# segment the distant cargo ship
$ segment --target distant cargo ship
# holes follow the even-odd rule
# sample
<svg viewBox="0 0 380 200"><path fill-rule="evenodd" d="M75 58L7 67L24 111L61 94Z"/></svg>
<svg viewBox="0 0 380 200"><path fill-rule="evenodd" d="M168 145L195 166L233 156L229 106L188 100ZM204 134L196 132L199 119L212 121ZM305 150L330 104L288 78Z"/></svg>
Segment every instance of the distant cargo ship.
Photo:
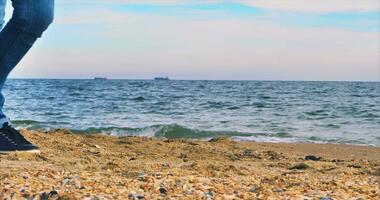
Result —
<svg viewBox="0 0 380 200"><path fill-rule="evenodd" d="M95 77L94 80L107 80L107 78L105 77Z"/></svg>
<svg viewBox="0 0 380 200"><path fill-rule="evenodd" d="M153 80L160 81L165 80L166 81L170 80L169 77L155 77L155 79Z"/></svg>

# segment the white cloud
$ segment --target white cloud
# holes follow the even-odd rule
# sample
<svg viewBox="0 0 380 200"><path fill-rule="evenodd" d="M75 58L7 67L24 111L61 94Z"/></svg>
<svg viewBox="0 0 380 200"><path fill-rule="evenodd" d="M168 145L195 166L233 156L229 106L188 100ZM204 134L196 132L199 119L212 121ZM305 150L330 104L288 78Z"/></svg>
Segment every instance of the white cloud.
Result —
<svg viewBox="0 0 380 200"><path fill-rule="evenodd" d="M58 6L58 15L54 25L37 44L13 73L12 77L89 77L101 75L120 78L150 78L157 75L167 75L178 78L221 79L274 79L345 80L379 80L380 50L378 33L343 30L331 27L323 28L288 27L262 20L250 20L205 18L194 20L194 18L162 16L151 13L121 12L113 12L104 7L98 7L89 9L63 10ZM287 0L281 0L282 4L276 4L276 0L267 0L269 4L258 0L248 1L240 0L239 2L275 11L279 10L305 12L336 12L353 10L362 12L372 10L375 6L371 0L362 0L363 5L351 4L328 7L317 2L326 2L326 0L313 1L310 7L300 4L286 4ZM153 1L89 0L61 0L58 2L74 4L78 2L99 3L129 3L133 2L156 3L185 3L190 1ZM328 5L334 5L340 0L330 0Z"/></svg>
<svg viewBox="0 0 380 200"><path fill-rule="evenodd" d="M218 0L205 0L201 1L187 0L61 0L60 2L65 4L74 3L101 3L108 4L112 3L123 4L130 4L134 3L145 4L164 4L168 5L179 4L189 4L187 5L195 4L218 3L239 3L253 7L276 11L304 12L322 13L335 12L358 12L379 11L380 7L380 2L377 0L236 0L232 1Z"/></svg>
<svg viewBox="0 0 380 200"><path fill-rule="evenodd" d="M238 0L238 2L251 6L265 9L279 11L302 12L314 12L318 13L341 12L359 12L378 11L380 8L379 4L380 4L378 0Z"/></svg>
<svg viewBox="0 0 380 200"><path fill-rule="evenodd" d="M17 69L13 75L19 76L76 77L89 77L97 75L105 75L110 77L127 78L141 77L148 78L159 74L163 74L178 78L248 79L299 79L326 80L378 80L379 68L379 57L378 34L332 29L282 27L254 21L234 20L192 20L160 16L121 14L117 16L104 18L111 20L119 18L124 20L103 30L93 31L78 30L78 37L85 37L98 38L93 44L85 45L77 41L68 41L65 47L54 45L55 36L48 34L44 42L56 47L48 50L38 47L23 62L24 68Z"/></svg>

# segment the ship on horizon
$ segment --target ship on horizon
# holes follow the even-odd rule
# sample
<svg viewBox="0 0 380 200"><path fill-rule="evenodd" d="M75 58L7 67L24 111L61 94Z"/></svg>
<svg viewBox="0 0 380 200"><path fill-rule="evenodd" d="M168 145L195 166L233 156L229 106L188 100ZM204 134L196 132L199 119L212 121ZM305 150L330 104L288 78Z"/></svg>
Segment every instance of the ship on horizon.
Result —
<svg viewBox="0 0 380 200"><path fill-rule="evenodd" d="M94 77L94 80L107 80L107 78L105 77Z"/></svg>
<svg viewBox="0 0 380 200"><path fill-rule="evenodd" d="M170 80L169 77L155 77L154 80L158 81L162 81L162 80L166 81Z"/></svg>

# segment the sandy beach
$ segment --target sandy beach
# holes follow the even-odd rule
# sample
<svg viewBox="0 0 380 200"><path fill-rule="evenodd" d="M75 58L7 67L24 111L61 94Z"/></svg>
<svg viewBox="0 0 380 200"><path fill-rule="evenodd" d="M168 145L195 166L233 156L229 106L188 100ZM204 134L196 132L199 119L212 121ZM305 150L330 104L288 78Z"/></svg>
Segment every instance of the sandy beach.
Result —
<svg viewBox="0 0 380 200"><path fill-rule="evenodd" d="M23 131L24 135L41 148L41 154L27 154L17 153L6 155L0 155L0 195L2 199L81 199L275 199L380 199L380 148L375 147L323 144L282 144L243 142L234 142L224 138L220 138L209 141L175 140L157 139L137 137L116 137L101 135L85 135L73 134L65 130L58 130L47 132L37 132Z"/></svg>

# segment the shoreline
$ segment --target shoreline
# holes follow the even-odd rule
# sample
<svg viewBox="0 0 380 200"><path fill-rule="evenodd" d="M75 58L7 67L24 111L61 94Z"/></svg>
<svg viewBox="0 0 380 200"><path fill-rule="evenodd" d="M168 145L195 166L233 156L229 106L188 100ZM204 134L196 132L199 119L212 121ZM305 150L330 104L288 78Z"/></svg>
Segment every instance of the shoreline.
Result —
<svg viewBox="0 0 380 200"><path fill-rule="evenodd" d="M31 154L17 153L6 155L0 155L0 196L5 197L13 195L16 200L23 196L37 198L50 196L71 199L186 199L266 199L270 198L311 199L327 198L336 199L375 199L380 197L380 147L338 144L236 142L221 137L208 141L177 139L164 139L137 137L120 137L97 134L72 134L64 129L46 132L28 131L24 130L23 134L42 149L40 154Z"/></svg>

